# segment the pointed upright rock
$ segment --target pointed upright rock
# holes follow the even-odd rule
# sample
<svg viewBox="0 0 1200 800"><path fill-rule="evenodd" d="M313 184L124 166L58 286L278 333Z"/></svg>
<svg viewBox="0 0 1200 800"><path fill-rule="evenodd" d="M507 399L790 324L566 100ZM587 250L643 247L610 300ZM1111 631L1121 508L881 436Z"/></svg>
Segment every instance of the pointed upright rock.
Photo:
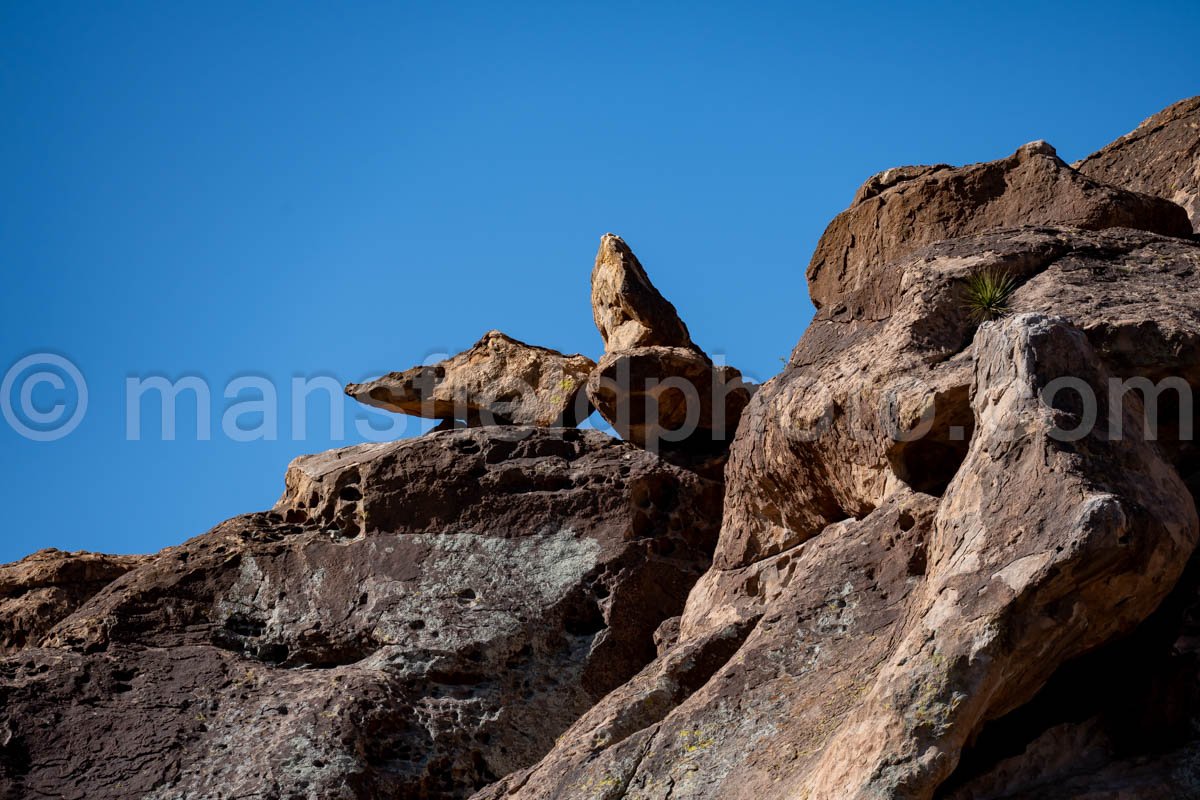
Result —
<svg viewBox="0 0 1200 800"><path fill-rule="evenodd" d="M706 453L725 452L751 394L736 368L714 364L708 355L695 344L673 305L658 292L629 246L619 236L610 233L603 235L592 274L593 316L607 351L588 379L588 397L603 417L625 438L649 449L686 449Z"/></svg>
<svg viewBox="0 0 1200 800"><path fill-rule="evenodd" d="M591 278L591 294L594 319L608 352L650 346L681 347L700 351L692 342L689 332L673 305L663 297L653 285L637 258L621 237L609 232L602 237Z"/></svg>

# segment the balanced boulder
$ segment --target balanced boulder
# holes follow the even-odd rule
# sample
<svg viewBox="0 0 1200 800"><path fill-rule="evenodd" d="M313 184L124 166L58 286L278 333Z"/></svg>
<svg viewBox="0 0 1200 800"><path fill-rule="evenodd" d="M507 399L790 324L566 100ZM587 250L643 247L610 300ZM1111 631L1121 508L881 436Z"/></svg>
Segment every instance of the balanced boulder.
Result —
<svg viewBox="0 0 1200 800"><path fill-rule="evenodd" d="M688 330L672 304L663 297L653 285L641 264L622 238L609 232L602 237L591 278L591 295L594 320L608 352L651 346L680 347L700 351L692 342Z"/></svg>
<svg viewBox="0 0 1200 800"><path fill-rule="evenodd" d="M417 366L402 372L394 372L367 383L347 385L345 392L367 405L414 416L452 421L463 420L470 426L490 424L524 424L540 426L575 426L590 414L591 407L582 392L595 362L582 355L565 355L555 350L526 344L497 331L490 331L468 350L436 364Z"/></svg>
<svg viewBox="0 0 1200 800"><path fill-rule="evenodd" d="M737 369L717 364L691 340L687 327L679 317L673 305L658 292L629 246L618 236L610 233L602 237L592 276L593 317L606 347L606 353L589 377L587 391L593 406L623 437L644 447L722 452L727 448L751 393Z"/></svg>

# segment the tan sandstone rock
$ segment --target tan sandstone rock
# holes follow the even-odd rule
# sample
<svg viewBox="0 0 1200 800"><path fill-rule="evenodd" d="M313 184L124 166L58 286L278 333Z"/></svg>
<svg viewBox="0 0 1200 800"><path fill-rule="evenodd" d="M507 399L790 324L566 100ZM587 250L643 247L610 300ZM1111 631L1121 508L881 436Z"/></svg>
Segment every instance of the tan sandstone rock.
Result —
<svg viewBox="0 0 1200 800"><path fill-rule="evenodd" d="M712 569L690 595L677 641L640 674L586 713L542 762L480 793L477 798L614 798L867 800L880 797L927 800L953 772L963 749L992 720L1029 701L1061 664L1133 628L1157 607L1178 579L1200 533L1193 501L1174 468L1142 434L1142 402L1129 395L1117 413L1130 439L1112 442L1108 421L1074 442L1061 440L1056 431L1074 429L1082 413L1069 402L1049 403L1039 390L1057 377L1077 377L1103 398L1110 375L1083 332L1061 318L1027 314L984 325L974 340L971 409L976 426L965 461L941 498L899 487L861 519L832 523L814 538L745 566Z"/></svg>
<svg viewBox="0 0 1200 800"><path fill-rule="evenodd" d="M1189 214L1194 232L1200 232L1200 95L1179 102L1145 120L1133 131L1072 166L1080 172L1097 180L1130 190L1160 197L1182 206Z"/></svg>
<svg viewBox="0 0 1200 800"><path fill-rule="evenodd" d="M468 350L436 364L417 366L402 372L395 372L366 383L347 385L346 394L368 405L413 416L446 420L465 420L469 425L492 424L524 424L542 426L575 426L591 413L584 390L588 375L596 364L583 355L567 356L551 349L528 345L497 331L490 331Z"/></svg>
<svg viewBox="0 0 1200 800"><path fill-rule="evenodd" d="M1002 231L945 241L897 260L878 272L900 288L885 295L863 288L877 306L875 313L852 316L822 309L803 336L782 373L760 389L751 401L729 457L724 534L714 559L726 568L748 563L805 540L835 521L866 516L900 483L939 495L956 471L967 449L974 423L969 404L973 352L970 344L978 325L965 305L964 282L975 271L992 270L1012 276L1018 285L1009 302L1013 310L1061 315L1085 332L1112 370L1123 378L1144 377L1157 381L1174 374L1200 387L1200 247L1190 241L1128 230L1093 231L1041 228Z"/></svg>
<svg viewBox="0 0 1200 800"><path fill-rule="evenodd" d="M617 235L609 233L602 237L591 278L591 295L594 321L601 334L607 353L641 347L659 346L698 349L692 342L687 328L672 305L654 287L644 269L627 244Z"/></svg>
<svg viewBox="0 0 1200 800"><path fill-rule="evenodd" d="M17 652L27 646L36 646L51 628L111 582L148 560L150 556L111 555L87 552L65 552L51 548L39 551L15 563L0 566L0 655Z"/></svg>

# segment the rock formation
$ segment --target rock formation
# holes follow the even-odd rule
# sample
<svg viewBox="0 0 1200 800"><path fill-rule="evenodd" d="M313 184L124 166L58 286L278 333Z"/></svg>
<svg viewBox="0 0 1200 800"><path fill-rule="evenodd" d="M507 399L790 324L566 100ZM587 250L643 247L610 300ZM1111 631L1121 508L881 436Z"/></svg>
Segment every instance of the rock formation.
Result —
<svg viewBox="0 0 1200 800"><path fill-rule="evenodd" d="M566 356L554 350L528 345L497 331L490 331L468 350L435 364L417 366L402 372L395 372L364 384L350 384L345 388L348 395L368 405L409 415L448 421L461 420L472 426L483 424L507 424L574 427L592 412L582 391L595 362L582 355Z"/></svg>
<svg viewBox="0 0 1200 800"><path fill-rule="evenodd" d="M709 356L692 342L687 328L672 305L653 286L639 261L621 237L607 233L601 240L591 278L593 316L607 351L589 377L587 388L589 398L601 415L626 439L653 449L692 449L703 453L720 452L728 447L752 391L735 368L714 364Z"/></svg>
<svg viewBox="0 0 1200 800"><path fill-rule="evenodd" d="M494 427L438 433L387 444L364 445L295 460L288 472L286 493L272 512L238 517L178 547L169 548L114 582L57 625L39 648L26 649L8 661L2 673L6 738L0 772L9 797L123 798L268 797L459 797L537 759L575 718L655 656L654 634L661 621L680 612L687 590L707 566L720 516L720 487L597 431Z"/></svg>
<svg viewBox="0 0 1200 800"><path fill-rule="evenodd" d="M674 347L700 351L692 342L687 327L679 317L673 305L662 296L650 281L644 269L630 248L619 236L609 233L602 237L591 277L593 317L608 353L643 347Z"/></svg>
<svg viewBox="0 0 1200 800"><path fill-rule="evenodd" d="M38 551L20 561L0 567L0 655L14 653L29 645L36 645L53 626L114 580L147 560L144 556L121 556L82 552L65 552L51 548Z"/></svg>
<svg viewBox="0 0 1200 800"><path fill-rule="evenodd" d="M144 559L44 552L0 570L6 656L0 662L0 798L237 797L666 800L1159 800L1200 797L1200 462L1193 395L1200 386L1200 242L1164 188L1194 166L1195 100L1178 104L1072 169L1040 143L992 164L902 168L873 177L827 231L810 268L817 313L781 373L752 395L690 408L664 401L655 416L625 421L626 442L559 425L567 409L541 378L564 357L493 335L441 366L430 396L466 401L474 428L299 457L274 510L233 519L190 541ZM674 378L704 387L724 378L621 239L605 236L593 275L593 313L607 350L598 364L570 368L607 420L620 402ZM705 437L731 406L737 431L716 480L709 460L648 452L653 427L691 415ZM411 371L348 392L407 412L424 373ZM531 397L499 407L485 392L509 376L531 381ZM1004 287L1002 302L979 314L978 276ZM632 382L601 390L622 369Z"/></svg>
<svg viewBox="0 0 1200 800"><path fill-rule="evenodd" d="M1135 130L1074 165L1078 171L1094 179L1129 190L1168 199L1182 207L1189 213L1193 230L1200 234L1200 96L1178 102L1146 120Z"/></svg>
<svg viewBox="0 0 1200 800"><path fill-rule="evenodd" d="M878 306L900 290L896 275L885 266L929 243L971 234L1023 225L1054 225L1096 230L1123 226L1173 236L1188 236L1191 232L1187 217L1176 204L1101 183L1078 172L1059 159L1053 147L1042 140L1025 145L1008 158L956 168L945 165L891 169L871 178L860 188L850 207L831 222L818 244L807 271L809 290L815 307L834 311L849 303L848 292L856 292L852 312L879 316Z"/></svg>

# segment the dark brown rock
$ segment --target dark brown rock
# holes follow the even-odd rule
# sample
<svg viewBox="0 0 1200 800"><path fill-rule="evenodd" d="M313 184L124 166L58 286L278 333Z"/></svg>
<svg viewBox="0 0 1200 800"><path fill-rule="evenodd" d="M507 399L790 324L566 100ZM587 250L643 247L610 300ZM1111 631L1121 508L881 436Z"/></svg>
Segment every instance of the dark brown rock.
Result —
<svg viewBox="0 0 1200 800"><path fill-rule="evenodd" d="M44 644L0 663L0 730L7 731L0 781L11 797L46 795L70 798L155 797L250 796L323 798L456 797L537 759L576 717L656 656L654 633L664 619L679 614L687 590L707 566L719 513L719 486L594 431L508 427L452 431L394 443L360 446L296 460L289 471L287 492L274 512L238 517L181 546L169 548L103 590L57 626Z"/></svg>
<svg viewBox="0 0 1200 800"><path fill-rule="evenodd" d="M1133 191L1164 198L1178 204L1188 212L1194 231L1200 232L1200 95L1179 102L1147 119L1133 131L1073 165L1078 171L1097 180Z"/></svg>
<svg viewBox="0 0 1200 800"><path fill-rule="evenodd" d="M1096 230L1117 227L1133 228L1173 236L1189 236L1191 225L1176 204L1101 183L1070 168L1045 141L1025 145L1008 158L956 168L947 166L898 168L871 178L858 193L851 207L837 216L826 229L809 264L807 275L810 294L817 309L877 316L901 288L898 275L888 267L919 248L938 241L986 231L1025 225L1054 225Z"/></svg>
<svg viewBox="0 0 1200 800"><path fill-rule="evenodd" d="M566 356L554 350L528 345L497 331L490 331L468 350L436 364L417 366L405 371L392 373L367 383L347 385L346 394L368 405L413 416L452 421L461 420L473 426L484 424L521 424L543 426L575 426L591 413L584 390L588 375L595 365L591 359L581 355Z"/></svg>
<svg viewBox="0 0 1200 800"><path fill-rule="evenodd" d="M657 346L618 351L604 356L589 378L587 389L589 398L600 413L627 440L656 451L660 448L687 447L704 451L726 449L752 391L735 368L716 366L703 354L687 348Z"/></svg>

